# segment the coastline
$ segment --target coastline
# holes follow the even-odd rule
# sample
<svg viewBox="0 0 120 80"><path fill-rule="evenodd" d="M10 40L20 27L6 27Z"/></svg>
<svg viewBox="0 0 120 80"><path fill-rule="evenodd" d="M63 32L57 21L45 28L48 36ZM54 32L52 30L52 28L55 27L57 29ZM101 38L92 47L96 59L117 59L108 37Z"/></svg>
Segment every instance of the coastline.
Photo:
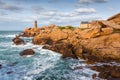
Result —
<svg viewBox="0 0 120 80"><path fill-rule="evenodd" d="M77 59L79 57L84 59L88 61L87 62L91 64L95 64L100 62L101 64L103 63L107 63L102 66L106 66L108 67L104 67L104 70L112 73L108 74L109 73L102 73L103 71L103 69L100 70L101 67L99 66L93 66L95 67L91 69L101 72L102 78L108 79L110 75L112 78L120 78L120 76L118 70L120 69L119 66L115 65L114 68L106 64L108 63L116 62L120 63L120 27L118 17L119 18L120 18L120 14L116 17L111 19L111 18L107 20L102 20L92 21L91 23L91 27L86 29L80 28L75 28L70 26L60 27L53 24L48 26L43 26L45 27L39 28L37 27L36 22L33 28L29 28L24 30L19 36L14 38L13 42L17 45L17 41L21 43L18 44L22 44L25 42L19 39L21 38L18 37L33 37L32 43L35 45L44 45L43 48L46 49L54 51L59 53L62 54L62 58L66 58L69 57ZM111 69L116 69L113 71L111 71ZM117 76L114 75L118 74L117 75ZM118 21L114 21L117 20L118 20ZM16 42L14 41L17 40ZM107 74L109 75L104 75ZM101 77L100 75L99 77ZM93 63L90 63L91 62ZM109 69L106 69L107 68Z"/></svg>

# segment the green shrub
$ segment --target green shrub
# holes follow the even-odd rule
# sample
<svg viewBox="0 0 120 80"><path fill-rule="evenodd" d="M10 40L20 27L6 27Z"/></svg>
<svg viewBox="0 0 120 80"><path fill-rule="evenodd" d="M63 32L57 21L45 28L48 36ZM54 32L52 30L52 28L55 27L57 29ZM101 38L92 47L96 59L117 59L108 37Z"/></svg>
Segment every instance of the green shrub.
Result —
<svg viewBox="0 0 120 80"><path fill-rule="evenodd" d="M82 30L88 29L86 28L78 28Z"/></svg>
<svg viewBox="0 0 120 80"><path fill-rule="evenodd" d="M71 26L58 26L58 28L62 30L65 29L69 29L73 30L75 27Z"/></svg>

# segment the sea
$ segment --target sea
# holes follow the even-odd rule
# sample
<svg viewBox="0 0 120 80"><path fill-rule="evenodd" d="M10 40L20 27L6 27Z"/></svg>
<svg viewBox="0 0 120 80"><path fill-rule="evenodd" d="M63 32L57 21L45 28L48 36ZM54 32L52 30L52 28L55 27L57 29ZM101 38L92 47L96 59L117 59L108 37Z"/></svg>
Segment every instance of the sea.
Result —
<svg viewBox="0 0 120 80"><path fill-rule="evenodd" d="M33 45L32 42L32 37L30 38L20 37L27 43L24 45L14 45L12 41L12 40L16 35L20 33L20 31L0 31L0 80L93 80L92 77L93 74L97 74L99 73L95 71L90 69L89 67L84 67L87 65L84 60L80 59L78 60L70 58L63 59L61 58L61 54L48 50L44 49L42 49L43 45ZM18 54L25 49L32 49L35 51L35 55L31 56L25 56L23 57Z"/></svg>

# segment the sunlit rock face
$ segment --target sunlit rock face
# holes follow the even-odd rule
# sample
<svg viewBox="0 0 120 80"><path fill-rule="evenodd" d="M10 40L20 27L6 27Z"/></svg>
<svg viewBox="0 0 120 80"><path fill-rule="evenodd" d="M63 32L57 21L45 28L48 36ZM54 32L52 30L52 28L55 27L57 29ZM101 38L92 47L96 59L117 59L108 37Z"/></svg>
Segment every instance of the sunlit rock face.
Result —
<svg viewBox="0 0 120 80"><path fill-rule="evenodd" d="M120 13L119 13L115 15L107 19L107 20L115 23L116 24L120 25Z"/></svg>
<svg viewBox="0 0 120 80"><path fill-rule="evenodd" d="M119 33L115 33L113 34L108 35L104 36L101 36L96 38L86 39L88 40L83 40L82 39L81 44L84 48L83 50L88 53L89 53L89 56L93 56L98 58L98 61L100 59L102 61L109 61L116 60L120 61L120 34Z"/></svg>

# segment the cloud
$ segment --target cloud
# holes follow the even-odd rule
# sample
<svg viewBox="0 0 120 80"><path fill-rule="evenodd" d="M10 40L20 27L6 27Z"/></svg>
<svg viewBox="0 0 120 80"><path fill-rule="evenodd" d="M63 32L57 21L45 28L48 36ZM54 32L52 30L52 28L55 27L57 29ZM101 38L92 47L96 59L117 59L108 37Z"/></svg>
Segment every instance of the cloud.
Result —
<svg viewBox="0 0 120 80"><path fill-rule="evenodd" d="M78 8L80 9L76 9L75 12L80 13L95 13L97 11L93 8Z"/></svg>
<svg viewBox="0 0 120 80"><path fill-rule="evenodd" d="M0 16L8 15L8 14L2 11L0 11Z"/></svg>
<svg viewBox="0 0 120 80"><path fill-rule="evenodd" d="M78 8L76 9L71 12L59 12L58 15L62 17L72 17L81 15L86 14L86 15L89 14L89 15L97 12L96 11L94 8Z"/></svg>
<svg viewBox="0 0 120 80"><path fill-rule="evenodd" d="M40 6L33 6L31 7L33 11L37 14L39 14L41 12L45 11L45 8L44 8Z"/></svg>
<svg viewBox="0 0 120 80"><path fill-rule="evenodd" d="M54 16L56 14L56 10L51 10L44 8L40 6L33 6L32 9L35 14L39 15L50 16Z"/></svg>
<svg viewBox="0 0 120 80"><path fill-rule="evenodd" d="M6 15L8 16L2 16L1 14L0 18L0 22L33 22L33 19L28 18L24 17L17 17Z"/></svg>
<svg viewBox="0 0 120 80"><path fill-rule="evenodd" d="M18 11L22 9L22 8L16 5L15 5L1 1L0 2L0 9L5 10L14 11Z"/></svg>
<svg viewBox="0 0 120 80"><path fill-rule="evenodd" d="M80 0L78 1L82 4L86 4L97 3L104 3L108 1L109 0Z"/></svg>

